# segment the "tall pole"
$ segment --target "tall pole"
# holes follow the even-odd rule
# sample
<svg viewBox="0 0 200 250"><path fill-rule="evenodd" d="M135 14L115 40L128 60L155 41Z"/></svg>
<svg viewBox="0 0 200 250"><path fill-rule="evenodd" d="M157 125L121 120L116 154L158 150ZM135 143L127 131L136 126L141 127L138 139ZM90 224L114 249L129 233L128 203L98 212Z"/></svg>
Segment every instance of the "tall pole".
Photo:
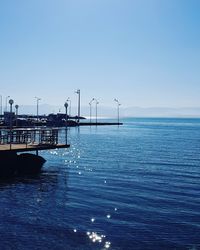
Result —
<svg viewBox="0 0 200 250"><path fill-rule="evenodd" d="M39 102L41 99L42 98L34 97L36 98L37 108L37 124L39 121Z"/></svg>
<svg viewBox="0 0 200 250"><path fill-rule="evenodd" d="M5 100L5 112L7 112L7 106L8 98L10 98L10 96L7 96Z"/></svg>
<svg viewBox="0 0 200 250"><path fill-rule="evenodd" d="M15 105L16 113L16 128L18 125L18 111L19 105Z"/></svg>
<svg viewBox="0 0 200 250"><path fill-rule="evenodd" d="M10 148L11 150L12 138L12 106L14 102L11 98L9 101L10 107Z"/></svg>
<svg viewBox="0 0 200 250"><path fill-rule="evenodd" d="M118 125L119 123L119 109L120 105L121 105L117 99L114 99L114 100L117 104L117 115Z"/></svg>
<svg viewBox="0 0 200 250"><path fill-rule="evenodd" d="M96 102L96 125L97 123L97 106L98 102Z"/></svg>
<svg viewBox="0 0 200 250"><path fill-rule="evenodd" d="M2 95L0 95L0 104L1 106L0 113L2 116Z"/></svg>
<svg viewBox="0 0 200 250"><path fill-rule="evenodd" d="M68 108L68 104L69 103L65 102L64 106L66 110L66 145L67 143L67 137L68 123L68 111L67 113Z"/></svg>
<svg viewBox="0 0 200 250"><path fill-rule="evenodd" d="M96 103L96 125L97 123L97 105L100 103L96 100L98 99L93 98L93 99Z"/></svg>
<svg viewBox="0 0 200 250"><path fill-rule="evenodd" d="M80 89L78 89L75 93L79 94L78 95L78 116L77 121L79 124L80 116Z"/></svg>
<svg viewBox="0 0 200 250"><path fill-rule="evenodd" d="M89 103L90 109L90 124L91 126L91 122L92 112L92 102L94 101L94 97Z"/></svg>
<svg viewBox="0 0 200 250"><path fill-rule="evenodd" d="M10 129L12 129L12 106L14 102L11 98L9 101L10 107Z"/></svg>
<svg viewBox="0 0 200 250"><path fill-rule="evenodd" d="M120 105L118 103L118 125L119 123L119 107Z"/></svg>
<svg viewBox="0 0 200 250"><path fill-rule="evenodd" d="M91 102L89 103L90 109L90 125L91 123L91 114L92 110L91 109L91 104L92 106Z"/></svg>
<svg viewBox="0 0 200 250"><path fill-rule="evenodd" d="M67 102L69 102L69 118L71 115L71 100L68 96Z"/></svg>

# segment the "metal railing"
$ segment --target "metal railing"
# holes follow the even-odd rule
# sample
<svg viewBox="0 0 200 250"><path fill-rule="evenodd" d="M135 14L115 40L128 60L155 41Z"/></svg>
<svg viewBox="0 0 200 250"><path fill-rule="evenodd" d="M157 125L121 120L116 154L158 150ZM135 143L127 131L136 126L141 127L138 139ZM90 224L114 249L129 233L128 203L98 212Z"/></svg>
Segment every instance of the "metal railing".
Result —
<svg viewBox="0 0 200 250"><path fill-rule="evenodd" d="M0 129L0 145L5 144L26 144L49 145L57 145L58 143L58 135L59 129L55 128L35 128L37 129L32 128L30 129L11 129L13 130L7 129Z"/></svg>

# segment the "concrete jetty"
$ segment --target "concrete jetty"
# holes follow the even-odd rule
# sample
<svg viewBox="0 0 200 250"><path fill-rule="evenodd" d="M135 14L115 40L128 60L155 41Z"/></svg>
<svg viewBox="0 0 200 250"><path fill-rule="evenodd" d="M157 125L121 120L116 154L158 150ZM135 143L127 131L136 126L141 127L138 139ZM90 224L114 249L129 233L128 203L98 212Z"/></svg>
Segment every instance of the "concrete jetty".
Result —
<svg viewBox="0 0 200 250"><path fill-rule="evenodd" d="M33 115L18 115L16 118L14 113L10 114L10 112L5 112L4 115L0 116L1 120L0 121L0 128L6 127L10 128L9 127L12 122L12 127L18 127L24 128L28 127L29 128L33 128L37 126L43 126L51 128L54 127L65 127L66 125L66 114L63 113L44 115L37 116ZM122 125L124 124L118 121L114 122L102 122L101 119L98 121L92 120L90 123L90 120L85 118L86 117L71 116L67 115L67 125L68 127L81 126L93 126L114 125Z"/></svg>
<svg viewBox="0 0 200 250"><path fill-rule="evenodd" d="M123 125L123 123L113 122L96 122L98 123L94 122L81 122L80 121L79 126L100 126L115 125L119 125L117 126L122 125Z"/></svg>

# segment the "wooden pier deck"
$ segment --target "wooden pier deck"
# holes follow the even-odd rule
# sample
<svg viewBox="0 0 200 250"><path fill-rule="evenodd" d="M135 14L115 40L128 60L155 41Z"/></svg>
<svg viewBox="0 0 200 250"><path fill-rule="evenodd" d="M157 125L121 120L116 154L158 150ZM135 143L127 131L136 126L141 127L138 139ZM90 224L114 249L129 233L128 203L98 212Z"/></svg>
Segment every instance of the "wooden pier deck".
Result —
<svg viewBox="0 0 200 250"><path fill-rule="evenodd" d="M64 148L67 148L71 146L67 143L67 138L64 139L66 143L60 142L59 143L59 138L58 133L60 129L56 128L31 128L27 129L23 128L25 129L1 129L0 132L0 154L8 152L16 152L14 153L21 152L34 151Z"/></svg>
<svg viewBox="0 0 200 250"><path fill-rule="evenodd" d="M5 145L0 145L0 153L3 152L11 152L9 151L16 152L25 152L30 151L45 150L61 148L67 148L71 146L68 144L64 144L48 145L42 144L44 145L36 144L11 144L11 148L10 149L10 144L3 144Z"/></svg>

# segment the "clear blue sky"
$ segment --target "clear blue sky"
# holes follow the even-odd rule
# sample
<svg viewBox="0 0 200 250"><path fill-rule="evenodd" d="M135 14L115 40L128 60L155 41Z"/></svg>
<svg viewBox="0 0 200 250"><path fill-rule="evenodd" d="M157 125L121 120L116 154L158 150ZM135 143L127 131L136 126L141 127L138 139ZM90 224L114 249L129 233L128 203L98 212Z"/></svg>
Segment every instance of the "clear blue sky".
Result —
<svg viewBox="0 0 200 250"><path fill-rule="evenodd" d="M113 106L113 98L118 98L124 106L157 107L185 107L200 106L200 0L195 0L16 0L0 0L0 92L3 96L10 95L19 104L31 104L35 102L34 96L42 97L42 102L57 105L62 104L69 95L75 103L74 89L80 88L82 95L82 103L87 104L94 97L100 100L101 104L107 106Z"/></svg>

